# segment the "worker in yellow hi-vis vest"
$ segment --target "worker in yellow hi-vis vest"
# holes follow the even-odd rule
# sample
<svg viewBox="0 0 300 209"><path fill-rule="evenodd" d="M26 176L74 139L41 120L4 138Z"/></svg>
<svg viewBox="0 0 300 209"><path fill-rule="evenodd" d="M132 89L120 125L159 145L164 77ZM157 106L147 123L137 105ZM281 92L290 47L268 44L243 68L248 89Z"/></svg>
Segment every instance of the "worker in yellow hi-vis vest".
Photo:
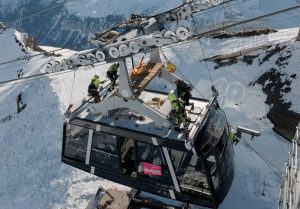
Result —
<svg viewBox="0 0 300 209"><path fill-rule="evenodd" d="M187 126L187 117L185 111L185 104L183 100L179 98L176 97L173 90L169 92L168 97L169 102L170 100L171 106L171 111L169 115L169 118L171 122L175 127L175 130L179 130L180 129L180 125L183 124L183 126Z"/></svg>
<svg viewBox="0 0 300 209"><path fill-rule="evenodd" d="M102 84L106 82L106 80L100 81L102 80L100 80L98 75L94 75L94 76L91 80L91 82L89 86L88 87L88 91L89 95L93 97L94 98L94 102L97 103L101 101L98 88L99 88L100 84Z"/></svg>

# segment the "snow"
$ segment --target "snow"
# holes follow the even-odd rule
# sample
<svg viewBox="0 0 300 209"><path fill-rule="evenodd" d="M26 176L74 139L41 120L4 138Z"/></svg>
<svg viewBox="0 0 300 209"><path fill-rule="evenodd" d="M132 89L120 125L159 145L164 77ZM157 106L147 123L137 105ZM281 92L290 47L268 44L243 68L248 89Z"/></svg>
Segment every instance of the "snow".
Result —
<svg viewBox="0 0 300 209"><path fill-rule="evenodd" d="M130 0L124 1L114 0L110 0L108 4L106 0L89 0L87 1L73 1L66 4L66 7L70 13L74 13L76 16L83 17L89 17L98 18L105 17L109 15L119 15L127 17L131 14L140 14L147 10L157 13L163 12L176 7L182 3L182 0L145 0L142 2L139 0Z"/></svg>
<svg viewBox="0 0 300 209"><path fill-rule="evenodd" d="M23 53L20 46L15 43L15 37L19 40L21 40L21 34L15 30L10 28L8 29L0 35L1 51L5 52L7 52L0 57L0 62L3 62L8 60L15 59L22 56L26 56L25 55L24 51Z"/></svg>
<svg viewBox="0 0 300 209"><path fill-rule="evenodd" d="M111 183L80 171L64 164L60 160L63 115L69 102L71 85L72 85L73 73L69 73L58 77L47 77L29 82L18 84L3 86L0 91L0 117L1 119L9 115L13 116L11 120L4 123L0 123L0 151L1 155L0 166L0 174L1 178L0 183L0 208L6 209L25 208L29 209L38 208L84 208L97 189L100 184L105 187L111 185ZM21 66L24 70L25 76L44 72L46 63L51 59L44 57L37 57L41 60L28 62L21 62L25 64L6 69L1 65L1 80L12 79L16 78L16 72ZM1 34L1 43L11 46L0 52L2 58L8 60L23 55L14 40L13 33L7 30L5 40ZM98 73L96 70L84 71L83 70L76 73L75 84L82 87L87 86L90 78L93 74ZM16 115L16 109L15 96L23 91L23 101L28 105L22 114ZM86 95L85 87L80 90L78 89L72 98L73 102ZM52 48L44 47L46 49Z"/></svg>
<svg viewBox="0 0 300 209"><path fill-rule="evenodd" d="M13 115L11 120L0 124L0 208L7 209L23 208L28 209L49 208L53 209L72 208L84 208L97 190L98 186L109 187L115 187L119 189L129 189L83 172L60 162L62 129L64 117L63 115L70 102L75 103L86 95L86 90L91 77L97 73L103 78L109 65L105 64L88 70L76 71L73 91L71 92L74 72L47 77L12 85L0 86L0 120L9 115ZM264 49L252 54L260 54L250 66L240 61L230 66L214 69L215 63L207 62L213 81L220 92L219 101L227 115L228 121L234 126L240 125L259 130L262 136L252 141L246 136L246 140L265 160L270 162L282 172L290 149L290 143L272 131L273 124L265 117L270 107L263 102L267 99L259 85L249 86L248 84L254 81L267 70L274 65L277 57L273 57L267 62L260 66L258 60L264 56ZM266 209L277 208L277 202L281 178L277 176L254 151L241 141L235 148L235 158L236 174L230 191L220 208L225 209ZM219 41L209 39L191 43L164 49L166 55L177 67L177 73L182 75L193 83L198 90L207 97L210 84L205 62L200 60L210 55L223 53L228 54L238 49L231 45L238 42L248 45L254 40L250 38L244 39L233 38ZM46 63L53 59L39 55L36 61L20 61L18 66L14 63L0 67L0 81L16 78L16 71L23 68L26 76L44 72ZM0 58L3 62L37 52L30 51L22 52L19 45L15 44L14 37L15 31L11 29L0 35ZM298 73L300 46L299 42L290 42L287 44L294 47L293 54L287 69L281 71L291 74ZM294 110L300 112L299 74L297 76L290 92L283 97L288 101L292 101ZM23 90L23 100L27 105L26 109L18 115L14 114L16 111L15 96ZM272 38L277 41L288 41L290 33L279 33ZM74 52L67 51L63 56L68 56ZM200 95L195 90L194 95ZM201 45L204 51L205 57L202 52ZM48 50L53 48L44 47Z"/></svg>
<svg viewBox="0 0 300 209"><path fill-rule="evenodd" d="M275 57L270 62L260 67L257 60L250 66L245 65L245 63L241 62L231 66L213 70L215 64L208 62L208 66L210 70L212 77L220 94L220 105L226 113L229 121L234 127L240 125L261 131L261 136L253 141L246 137L249 144L263 156L263 158L269 161L282 171L290 149L290 144L283 138L275 134L272 130L273 126L266 117L269 107L264 102L267 98L261 91L261 87L256 86L252 87L247 86L249 83L255 81L268 67L274 65ZM276 175L265 163L265 162L250 149L241 142L235 148L235 155L236 173L232 187L228 195L220 208L223 209L241 208L246 209L263 209L276 208L279 189L281 178ZM185 46L176 47L168 53L168 58L171 58L183 75L188 78L192 83L196 84L196 88L203 92L207 90L208 81L206 67L204 62L196 62L203 58L199 44L195 42ZM297 68L292 67L287 70L294 72L297 73ZM299 98L299 93L296 88L292 90ZM291 99L292 102L298 103L300 100ZM263 189L264 191L265 196L262 195ZM296 47L300 43L295 43ZM300 108L296 110L300 113ZM295 56L297 60L297 53Z"/></svg>
<svg viewBox="0 0 300 209"><path fill-rule="evenodd" d="M299 34L299 28L292 28L290 29L278 30L278 32L265 35L246 37L238 38L240 37L229 38L225 40L223 39L206 39L201 41L201 45L205 48L204 54L205 58L209 58L220 55L226 55L230 54L248 52L252 50L282 43L296 39ZM198 51L201 52L201 49Z"/></svg>

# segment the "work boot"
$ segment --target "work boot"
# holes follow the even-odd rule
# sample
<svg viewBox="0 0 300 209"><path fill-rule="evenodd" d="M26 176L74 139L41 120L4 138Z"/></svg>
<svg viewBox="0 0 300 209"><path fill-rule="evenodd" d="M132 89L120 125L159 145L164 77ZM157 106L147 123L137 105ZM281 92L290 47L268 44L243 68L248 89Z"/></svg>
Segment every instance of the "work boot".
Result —
<svg viewBox="0 0 300 209"><path fill-rule="evenodd" d="M180 132L181 130L179 126L175 126L174 129L175 131Z"/></svg>
<svg viewBox="0 0 300 209"><path fill-rule="evenodd" d="M194 109L194 102L189 103L189 107L190 105L191 107L188 111L189 113L193 111Z"/></svg>

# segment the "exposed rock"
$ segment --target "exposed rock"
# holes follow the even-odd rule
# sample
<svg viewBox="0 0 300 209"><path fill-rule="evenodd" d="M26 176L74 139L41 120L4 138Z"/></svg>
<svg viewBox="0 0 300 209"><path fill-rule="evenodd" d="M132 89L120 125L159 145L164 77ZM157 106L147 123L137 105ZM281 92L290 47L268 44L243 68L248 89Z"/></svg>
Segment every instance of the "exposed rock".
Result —
<svg viewBox="0 0 300 209"><path fill-rule="evenodd" d="M46 52L46 51L39 47L39 46L35 37L31 35L29 35L25 40L25 46L30 48L34 50L35 51L42 52Z"/></svg>
<svg viewBox="0 0 300 209"><path fill-rule="evenodd" d="M274 125L274 129L277 133L286 138L291 140L295 134L295 128L298 124L300 120L300 114L290 110L291 106L291 102L285 102L283 98L283 94L287 93L291 90L290 86L292 81L288 79L288 76L279 72L277 69L273 68L267 72L262 75L253 83L251 85L259 84L263 86L263 92L267 95L266 104L270 105L270 110L268 114L267 113L267 117Z"/></svg>
<svg viewBox="0 0 300 209"><path fill-rule="evenodd" d="M260 55L258 54L256 55L244 55L242 59L242 61L248 65L252 65L253 62L255 58L256 58Z"/></svg>
<svg viewBox="0 0 300 209"><path fill-rule="evenodd" d="M248 65L252 65L255 58L256 58L260 55L258 54L256 55L245 55L241 58L242 57L235 57L228 59L221 60L217 60L213 61L217 64L214 67L214 69L217 69L223 67L230 66L237 63L239 61L241 61L247 64Z"/></svg>
<svg viewBox="0 0 300 209"><path fill-rule="evenodd" d="M230 66L237 63L238 61L238 59L234 57L235 58L231 58L226 60L217 60L215 61L216 65L215 65L214 69L217 69L221 67Z"/></svg>
<svg viewBox="0 0 300 209"><path fill-rule="evenodd" d="M241 32L235 33L231 33L223 31L219 33L212 36L212 38L219 39L229 38L236 37L247 37L261 35L265 34L266 35L268 34L277 32L276 30L270 29L257 29L259 30L254 30Z"/></svg>
<svg viewBox="0 0 300 209"><path fill-rule="evenodd" d="M270 58L276 54L279 53L287 47L288 46L283 45L285 46L280 46L279 44L277 45L274 47L273 47L266 51L266 55L265 56L262 60L259 60L260 65L262 65L264 62L269 61Z"/></svg>

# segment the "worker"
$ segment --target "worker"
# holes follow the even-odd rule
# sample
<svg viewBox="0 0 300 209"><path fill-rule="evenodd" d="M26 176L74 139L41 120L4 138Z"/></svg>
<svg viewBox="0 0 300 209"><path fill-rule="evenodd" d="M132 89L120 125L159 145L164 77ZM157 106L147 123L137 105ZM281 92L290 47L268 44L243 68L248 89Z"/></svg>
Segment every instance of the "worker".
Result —
<svg viewBox="0 0 300 209"><path fill-rule="evenodd" d="M171 111L169 115L169 118L173 125L175 125L175 130L180 130L180 125L183 124L183 126L187 126L187 117L185 111L185 106L184 102L181 98L177 98L175 95L173 90L169 92L168 97L169 102L170 100L171 106Z"/></svg>
<svg viewBox="0 0 300 209"><path fill-rule="evenodd" d="M17 77L19 78L23 76L23 69L19 70L17 72Z"/></svg>
<svg viewBox="0 0 300 209"><path fill-rule="evenodd" d="M182 80L179 79L175 81L175 82L177 89L176 87L178 97L182 99L184 101L185 105L186 106L187 106L191 105L193 110L194 106L194 104L192 103L190 103L191 93L191 86Z"/></svg>
<svg viewBox="0 0 300 209"><path fill-rule="evenodd" d="M135 154L134 147L130 147L128 151L125 155L123 161L124 161L123 166L123 167L125 170L125 175L127 176L131 176L132 173L136 171L135 164Z"/></svg>
<svg viewBox="0 0 300 209"><path fill-rule="evenodd" d="M107 76L110 80L111 81L111 85L110 89L111 91L115 88L117 77L118 79L118 73L119 63L114 63L114 64L110 66L107 72Z"/></svg>
<svg viewBox="0 0 300 209"><path fill-rule="evenodd" d="M99 85L104 83L107 81L105 80L102 81L100 80L98 75L94 75L94 76L91 80L91 82L89 86L88 87L88 92L90 97L91 95L94 99L94 102L97 103L101 101L98 88L99 88Z"/></svg>

